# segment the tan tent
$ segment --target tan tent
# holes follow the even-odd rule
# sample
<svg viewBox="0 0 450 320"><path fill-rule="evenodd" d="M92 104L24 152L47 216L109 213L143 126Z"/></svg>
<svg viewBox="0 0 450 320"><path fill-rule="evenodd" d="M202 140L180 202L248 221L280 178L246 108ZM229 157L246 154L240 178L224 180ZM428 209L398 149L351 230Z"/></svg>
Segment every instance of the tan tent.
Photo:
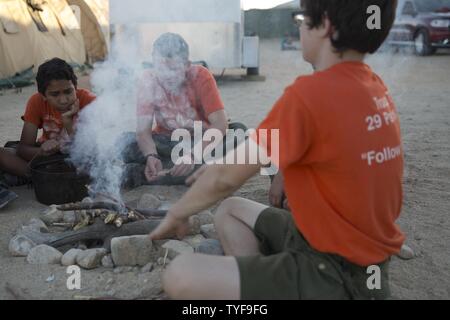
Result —
<svg viewBox="0 0 450 320"><path fill-rule="evenodd" d="M88 58L90 63L105 59L108 53L109 41L109 0L67 0L73 9L80 23Z"/></svg>
<svg viewBox="0 0 450 320"><path fill-rule="evenodd" d="M59 57L71 63L84 64L86 60L93 61L104 58L107 51L107 35L108 29L107 0L93 0L90 6L85 5L83 0L79 4L81 13L79 21L73 9L66 0L0 0L0 79L7 78L33 67L35 72L40 64L53 57ZM85 28L88 35L83 37L80 21L83 25L84 17L92 24L95 18L98 24L92 29L87 22ZM100 26L101 34L95 33L100 29L96 26ZM89 39L86 47L84 38ZM100 5L106 2L106 9ZM103 16L97 12L106 12Z"/></svg>

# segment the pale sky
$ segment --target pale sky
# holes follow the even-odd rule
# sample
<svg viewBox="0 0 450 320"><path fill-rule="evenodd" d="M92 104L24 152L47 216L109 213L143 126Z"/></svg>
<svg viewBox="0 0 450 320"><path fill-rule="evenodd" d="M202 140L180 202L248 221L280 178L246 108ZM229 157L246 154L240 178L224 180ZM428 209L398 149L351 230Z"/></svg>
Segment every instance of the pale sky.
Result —
<svg viewBox="0 0 450 320"><path fill-rule="evenodd" d="M243 0L243 4L244 10L252 9L256 8L261 9L265 9L274 7L287 2L291 2L288 0Z"/></svg>

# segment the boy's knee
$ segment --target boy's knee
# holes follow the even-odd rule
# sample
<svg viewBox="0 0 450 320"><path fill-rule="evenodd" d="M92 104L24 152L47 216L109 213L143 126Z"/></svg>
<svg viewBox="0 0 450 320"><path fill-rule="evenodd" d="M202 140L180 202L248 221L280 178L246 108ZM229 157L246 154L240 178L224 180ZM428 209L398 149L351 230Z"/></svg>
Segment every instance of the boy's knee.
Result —
<svg viewBox="0 0 450 320"><path fill-rule="evenodd" d="M221 224L221 221L228 216L230 216L233 211L237 208L239 204L243 199L239 197L230 197L223 201L220 205L217 210L214 218L214 222L216 226Z"/></svg>
<svg viewBox="0 0 450 320"><path fill-rule="evenodd" d="M240 197L231 197L224 200L219 207L220 208L224 211L228 211L229 212L233 211L242 204L245 199L244 199Z"/></svg>
<svg viewBox="0 0 450 320"><path fill-rule="evenodd" d="M189 274L188 270L191 270L190 264L191 255L187 254L178 257L171 262L167 268L167 270L163 273L162 280L163 289L169 297L176 300L183 299L187 294L191 287L192 289L191 278L192 278Z"/></svg>

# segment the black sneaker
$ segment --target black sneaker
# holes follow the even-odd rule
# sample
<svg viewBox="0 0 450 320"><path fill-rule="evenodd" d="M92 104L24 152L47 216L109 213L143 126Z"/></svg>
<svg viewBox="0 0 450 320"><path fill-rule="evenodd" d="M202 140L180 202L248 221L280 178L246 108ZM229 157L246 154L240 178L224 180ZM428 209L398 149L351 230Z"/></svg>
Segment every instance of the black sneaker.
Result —
<svg viewBox="0 0 450 320"><path fill-rule="evenodd" d="M10 187L18 187L28 185L32 184L31 183L31 179L26 177L22 177L16 176L6 173L2 173L1 175L0 173L0 180L6 185Z"/></svg>
<svg viewBox="0 0 450 320"><path fill-rule="evenodd" d="M11 191L5 188L0 185L0 210L14 200L18 198L18 195Z"/></svg>

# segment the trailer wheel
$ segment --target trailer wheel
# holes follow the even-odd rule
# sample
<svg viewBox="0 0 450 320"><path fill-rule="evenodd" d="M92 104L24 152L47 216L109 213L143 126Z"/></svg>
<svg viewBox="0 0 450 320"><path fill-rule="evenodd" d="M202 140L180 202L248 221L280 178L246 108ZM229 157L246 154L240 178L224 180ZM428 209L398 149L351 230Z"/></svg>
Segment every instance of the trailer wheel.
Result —
<svg viewBox="0 0 450 320"><path fill-rule="evenodd" d="M247 76L255 76L259 75L259 68L247 68Z"/></svg>

